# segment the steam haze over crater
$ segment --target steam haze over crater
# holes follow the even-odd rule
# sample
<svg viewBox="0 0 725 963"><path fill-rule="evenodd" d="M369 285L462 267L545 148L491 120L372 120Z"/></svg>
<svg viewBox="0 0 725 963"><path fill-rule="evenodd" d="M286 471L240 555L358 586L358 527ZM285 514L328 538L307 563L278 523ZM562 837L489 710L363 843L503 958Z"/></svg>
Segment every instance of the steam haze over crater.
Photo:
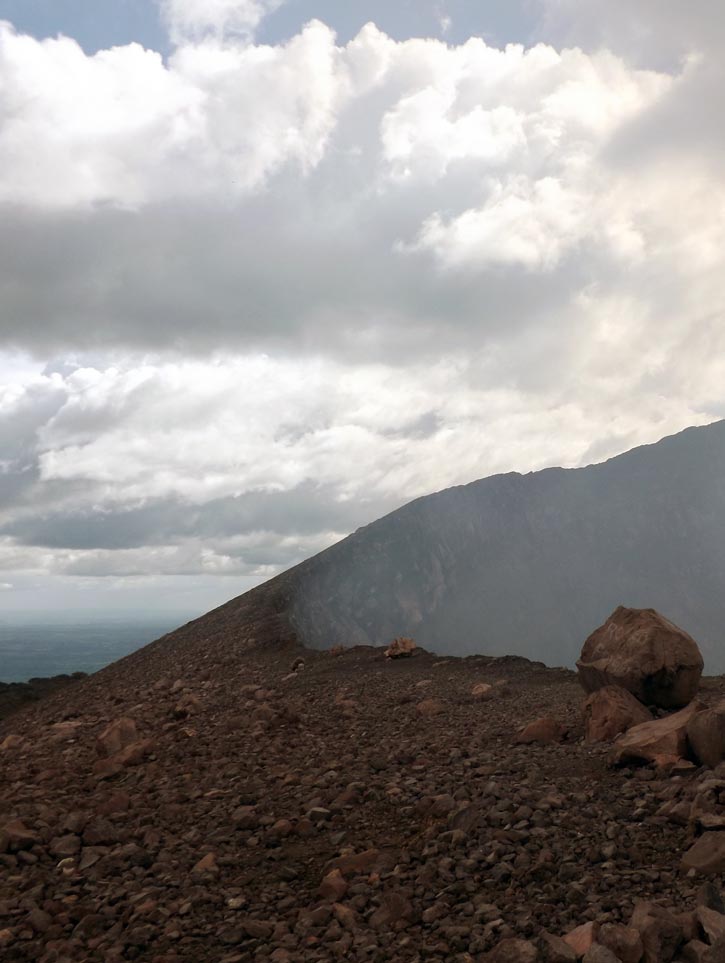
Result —
<svg viewBox="0 0 725 963"><path fill-rule="evenodd" d="M72 4L0 2L0 613L38 608L177 609L202 611L283 569L419 495L499 472L580 466L725 415L725 130L717 110L724 77L725 8L711 0L683 9L677 1L561 0L480 4L463 0L365 5L367 24L351 4L297 0L168 0L160 4L98 2L84 18Z"/></svg>

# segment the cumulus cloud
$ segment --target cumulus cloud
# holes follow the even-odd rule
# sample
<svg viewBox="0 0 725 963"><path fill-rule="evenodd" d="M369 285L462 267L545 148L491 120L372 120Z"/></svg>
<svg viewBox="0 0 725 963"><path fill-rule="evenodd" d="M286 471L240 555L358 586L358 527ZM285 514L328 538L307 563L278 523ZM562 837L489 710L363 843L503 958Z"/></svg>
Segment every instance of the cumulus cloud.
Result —
<svg viewBox="0 0 725 963"><path fill-rule="evenodd" d="M687 55L699 52L717 56L725 39L725 10L719 0L700 0L694 8L677 0L640 0L635 4L622 0L538 0L539 11L538 34L560 45L576 44L589 49L606 48L615 51L632 62L662 69L672 69Z"/></svg>
<svg viewBox="0 0 725 963"><path fill-rule="evenodd" d="M168 60L135 44L87 55L68 37L40 42L0 25L0 348L0 568L13 572L138 578L177 577L262 578L417 495L497 471L579 464L725 414L725 281L722 270L725 221L722 129L709 116L724 74L712 42L723 22L714 6L658 44L640 36L641 13L619 2L606 5L621 32L603 33L596 18L578 18L568 0L544 4L543 43L499 49L475 37L459 45L416 39L397 42L370 24L346 44L316 20L282 45L257 43L254 31L275 2L169 0L164 7L177 44Z"/></svg>
<svg viewBox="0 0 725 963"><path fill-rule="evenodd" d="M283 4L284 0L160 0L162 10L171 33L172 39L179 43L189 39L198 39L210 35L215 37L236 36L244 38L251 36L263 18Z"/></svg>
<svg viewBox="0 0 725 963"><path fill-rule="evenodd" d="M169 62L134 45L87 56L71 39L38 42L2 29L0 72L5 94L0 112L0 189L7 254L0 265L1 342L10 347L45 352L126 346L134 349L316 351L391 361L440 351L442 342L467 337L475 348L528 328L534 313L546 313L536 323L558 327L563 308L595 278L605 288L622 286L622 257L645 260L648 221L656 217L671 236L684 227L643 206L640 191L627 191L628 170L613 159L615 148L689 84L689 72L674 75L633 69L612 53L513 46L500 51L475 38L455 48L434 40L394 42L371 25L343 46L325 25L314 22L288 43L272 47L214 38L179 45ZM695 184L704 197L721 188L714 172ZM653 182L665 191L673 173L653 162ZM700 234L714 229L714 215L704 224L688 218L687 229Z"/></svg>

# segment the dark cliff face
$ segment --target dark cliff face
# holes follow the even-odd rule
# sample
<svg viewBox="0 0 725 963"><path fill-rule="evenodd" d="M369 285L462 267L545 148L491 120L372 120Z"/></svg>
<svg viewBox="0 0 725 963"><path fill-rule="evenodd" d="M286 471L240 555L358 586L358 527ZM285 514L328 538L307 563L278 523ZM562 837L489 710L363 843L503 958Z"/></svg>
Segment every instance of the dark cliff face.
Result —
<svg viewBox="0 0 725 963"><path fill-rule="evenodd" d="M655 608L690 632L702 646L707 671L725 671L725 421L702 428L694 428L597 465L575 470L551 469L523 476L515 473L496 476L421 498L366 527L291 571L290 619L300 638L308 645L325 648L336 644L383 643L400 634L413 635L419 643L440 653L519 654L551 664L573 664L585 637L618 605Z"/></svg>

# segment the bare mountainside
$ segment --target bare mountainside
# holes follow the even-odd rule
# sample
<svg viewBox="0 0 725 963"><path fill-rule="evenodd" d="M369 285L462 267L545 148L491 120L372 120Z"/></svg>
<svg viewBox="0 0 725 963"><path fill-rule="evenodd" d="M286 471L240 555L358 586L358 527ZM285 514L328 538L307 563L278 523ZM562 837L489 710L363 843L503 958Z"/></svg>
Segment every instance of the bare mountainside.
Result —
<svg viewBox="0 0 725 963"><path fill-rule="evenodd" d="M402 633L440 654L516 654L554 664L573 665L584 637L617 606L654 607L685 628L699 641L710 671L725 671L725 421L692 429L590 467L498 475L420 498L371 524L244 597L236 599L183 630L183 635L249 634L248 614L264 597L281 618L276 631L295 635L309 647L383 643Z"/></svg>
<svg viewBox="0 0 725 963"><path fill-rule="evenodd" d="M307 644L325 647L333 644L378 643L403 632L439 653L517 654L555 664L573 664L582 639L618 605L655 608L689 630L699 641L711 670L725 672L725 421L701 428L692 428L650 446L638 448L604 463L574 470L550 469L525 475L514 473L495 476L418 499L361 530L297 568L290 618Z"/></svg>

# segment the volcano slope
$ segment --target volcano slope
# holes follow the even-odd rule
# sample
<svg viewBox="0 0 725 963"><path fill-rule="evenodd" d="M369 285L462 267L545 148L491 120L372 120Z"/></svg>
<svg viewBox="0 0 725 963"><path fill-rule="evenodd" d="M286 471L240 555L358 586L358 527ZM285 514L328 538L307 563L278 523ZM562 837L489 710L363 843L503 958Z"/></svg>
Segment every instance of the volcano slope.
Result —
<svg viewBox="0 0 725 963"><path fill-rule="evenodd" d="M637 448L601 464L575 469L552 468L524 475L513 473L493 476L417 499L362 529L297 567L290 614L297 631L312 646L379 644L399 634L413 636L420 645L443 654L519 655L573 667L583 639L620 604L635 608L653 607L687 629L698 641L711 671L724 672L725 572L725 420L702 428L691 428L652 445Z"/></svg>
<svg viewBox="0 0 725 963"><path fill-rule="evenodd" d="M661 777L650 770L611 770L605 748L584 743L580 723L581 690L573 673L514 658L442 658L420 651L412 658L388 662L380 649L358 646L340 654L302 649L285 616L289 585L283 577L57 694L2 721L0 727L0 959L38 963L140 961L206 963L361 961L480 961L503 939L516 936L536 941L544 929L560 935L583 921L628 921L635 900L653 898L680 910L692 909L698 882L678 869L689 829L660 815L662 804L708 773ZM561 744L518 746L511 740L519 727L543 714L556 716L570 731ZM477 682L499 683L490 701L474 702L470 688ZM703 699L715 701L725 694L722 678L704 682ZM104 756L118 734L132 740L117 758Z"/></svg>

